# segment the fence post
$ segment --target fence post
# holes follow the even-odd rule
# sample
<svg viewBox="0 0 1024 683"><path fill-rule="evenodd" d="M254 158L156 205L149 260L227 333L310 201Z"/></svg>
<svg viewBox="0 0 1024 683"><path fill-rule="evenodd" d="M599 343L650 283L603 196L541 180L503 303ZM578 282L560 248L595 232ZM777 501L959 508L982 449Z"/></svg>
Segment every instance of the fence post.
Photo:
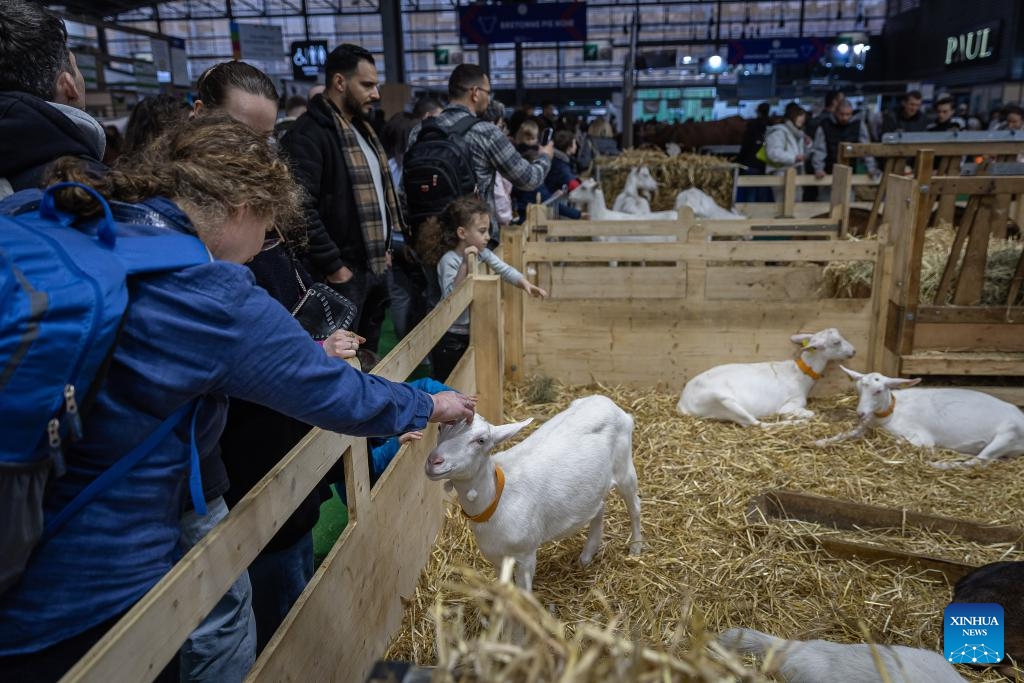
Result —
<svg viewBox="0 0 1024 683"><path fill-rule="evenodd" d="M783 199L780 218L794 218L797 188L796 181L796 171L795 167L790 167L785 170L783 189Z"/></svg>
<svg viewBox="0 0 1024 683"><path fill-rule="evenodd" d="M501 329L501 300L499 276L473 274L473 299L470 309L470 341L475 353L475 376L478 397L477 412L493 424L499 424L503 419L503 335Z"/></svg>
<svg viewBox="0 0 1024 683"><path fill-rule="evenodd" d="M832 185L830 199L830 218L839 221L839 238L845 238L849 230L849 224L852 184L852 168L844 164L835 164L832 173Z"/></svg>
<svg viewBox="0 0 1024 683"><path fill-rule="evenodd" d="M503 291L503 328L505 349L503 372L510 381L516 382L524 380L525 318L524 296L511 284L503 282L501 286ZM510 225L505 230L506 240L504 250L506 263L525 274L526 266L524 259L525 245L525 231L522 225Z"/></svg>

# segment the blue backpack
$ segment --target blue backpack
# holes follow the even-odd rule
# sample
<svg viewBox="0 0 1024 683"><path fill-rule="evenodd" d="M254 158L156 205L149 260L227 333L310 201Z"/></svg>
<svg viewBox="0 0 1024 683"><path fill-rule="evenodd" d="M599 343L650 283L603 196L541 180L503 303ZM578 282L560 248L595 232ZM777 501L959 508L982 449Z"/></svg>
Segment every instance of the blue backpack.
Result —
<svg viewBox="0 0 1024 683"><path fill-rule="evenodd" d="M102 384L128 303L127 278L134 275L174 270L211 261L210 253L196 237L177 233L154 236L120 237L109 205L92 189L77 183L61 183L42 191L29 189L4 200L0 214L0 435L0 595L17 582L34 548L55 533L76 512L107 489L157 445L191 411L192 404L183 405L142 442L92 482L44 526L43 503L48 479L64 475L62 443L82 437L82 411ZM77 187L89 193L104 209L94 234L75 228L75 217L56 210L54 192L67 187ZM193 463L199 459L193 442Z"/></svg>

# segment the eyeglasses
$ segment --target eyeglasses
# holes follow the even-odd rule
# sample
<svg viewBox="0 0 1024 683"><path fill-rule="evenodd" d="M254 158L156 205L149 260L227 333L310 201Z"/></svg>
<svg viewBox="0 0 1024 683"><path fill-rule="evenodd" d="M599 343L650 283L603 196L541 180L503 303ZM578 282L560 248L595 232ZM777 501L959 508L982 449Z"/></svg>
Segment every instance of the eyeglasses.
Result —
<svg viewBox="0 0 1024 683"><path fill-rule="evenodd" d="M491 90L478 86L473 86L473 89L478 90L483 92L489 96L491 96L492 92Z"/></svg>

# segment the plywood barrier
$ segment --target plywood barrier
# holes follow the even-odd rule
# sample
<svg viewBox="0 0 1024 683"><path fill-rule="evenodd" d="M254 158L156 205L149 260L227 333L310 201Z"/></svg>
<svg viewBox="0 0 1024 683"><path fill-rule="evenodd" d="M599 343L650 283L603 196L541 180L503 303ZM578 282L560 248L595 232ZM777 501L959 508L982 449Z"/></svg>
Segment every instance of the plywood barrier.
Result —
<svg viewBox="0 0 1024 683"><path fill-rule="evenodd" d="M879 291L891 247L884 241L852 241L841 239L840 215L815 221L758 219L742 221L700 221L684 210L678 221L554 221L532 208L527 224L508 244L523 244L518 264L536 272L537 283L550 291L549 300L524 300L520 320L506 320L506 326L522 325L524 337L521 357L508 347L506 368L516 367L515 376L545 374L568 383L601 383L681 388L690 377L716 364L792 357L794 348L788 337L794 333L836 327L859 349L853 367L872 368L879 350L875 299L826 299L818 292L824 266L835 260L871 261L878 275L873 291ZM815 390L825 394L846 387L834 370ZM653 236L673 241L613 242L608 238Z"/></svg>
<svg viewBox="0 0 1024 683"><path fill-rule="evenodd" d="M402 618L402 596L411 593L425 564L444 515L442 486L425 478L422 467L435 428L430 425L427 438L405 445L370 492L365 440L314 429L232 510L228 517L189 552L64 677L61 681L151 681L176 654L182 643L339 458L344 459L350 520L346 529L250 673L249 680L364 680ZM405 379L467 306L473 305L472 344L449 380L450 386L480 395L479 412L496 421L502 414L501 376L502 338L497 320L501 305L497 277L475 275L467 279L374 369L374 374L399 382Z"/></svg>

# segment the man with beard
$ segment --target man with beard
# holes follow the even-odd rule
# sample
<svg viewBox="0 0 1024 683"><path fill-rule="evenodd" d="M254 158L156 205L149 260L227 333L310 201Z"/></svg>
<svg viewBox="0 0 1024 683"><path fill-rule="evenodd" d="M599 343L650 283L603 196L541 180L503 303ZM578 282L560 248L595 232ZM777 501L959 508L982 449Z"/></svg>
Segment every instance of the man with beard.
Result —
<svg viewBox="0 0 1024 683"><path fill-rule="evenodd" d="M343 43L329 54L326 64L326 90L310 100L307 112L296 120L281 144L289 155L296 178L309 194L305 212L309 246L308 252L312 275L323 279L338 292L355 302L359 309L356 331L367 340L364 347L376 352L388 299L387 272L390 267L391 230L403 227L404 222L384 151L370 123L369 114L380 98L378 77L373 56L365 48Z"/></svg>

